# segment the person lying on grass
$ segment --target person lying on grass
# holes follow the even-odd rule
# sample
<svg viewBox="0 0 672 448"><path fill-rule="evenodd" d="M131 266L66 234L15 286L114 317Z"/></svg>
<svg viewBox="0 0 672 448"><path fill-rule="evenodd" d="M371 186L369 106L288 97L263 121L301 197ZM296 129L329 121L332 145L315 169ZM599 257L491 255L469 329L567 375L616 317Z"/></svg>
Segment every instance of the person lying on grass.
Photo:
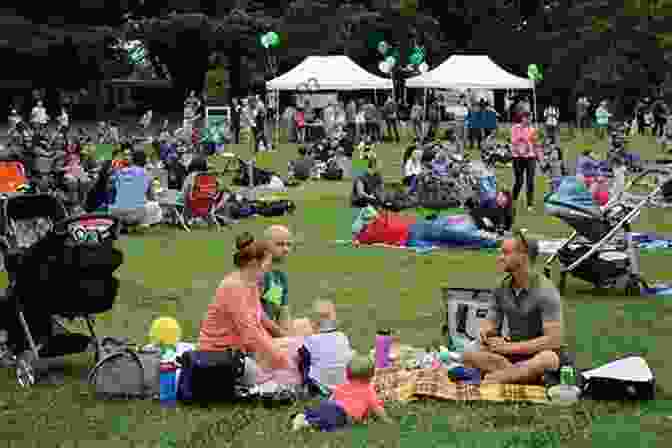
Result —
<svg viewBox="0 0 672 448"><path fill-rule="evenodd" d="M570 362L563 345L562 301L559 292L551 281L531 269L533 262L538 255L538 242L526 239L521 232L517 232L517 237L503 241L500 255L497 261L498 267L508 274L499 287L494 290L494 301L491 305L488 318L482 321L480 333L481 351L469 352L454 356L456 360L461 357L465 366L480 369L485 376L481 384L540 384L546 370L557 371L560 366ZM510 336L505 338L500 332L504 318L508 324Z"/></svg>
<svg viewBox="0 0 672 448"><path fill-rule="evenodd" d="M331 432L348 426L353 423L362 423L370 416L375 415L387 423L394 422L385 411L382 401L378 399L372 379L375 371L373 361L366 356L355 355L349 364L349 377L346 383L334 387L333 392L330 398L322 401L316 406L294 416L291 421L293 430L299 430L303 428L314 427L322 431Z"/></svg>
<svg viewBox="0 0 672 448"><path fill-rule="evenodd" d="M237 238L234 259L236 270L224 277L216 292L215 300L208 306L206 315L201 325L198 344L201 351L224 351L230 348L238 349L250 354L260 354L269 360L270 367L277 369L289 368L290 364L286 353L277 350L273 345L272 331L277 327L264 313L260 300L259 278L270 269L272 262L272 253L268 241L257 241L247 232ZM245 373L240 382L245 385L252 385L256 384L257 365L253 357L247 356L245 362Z"/></svg>

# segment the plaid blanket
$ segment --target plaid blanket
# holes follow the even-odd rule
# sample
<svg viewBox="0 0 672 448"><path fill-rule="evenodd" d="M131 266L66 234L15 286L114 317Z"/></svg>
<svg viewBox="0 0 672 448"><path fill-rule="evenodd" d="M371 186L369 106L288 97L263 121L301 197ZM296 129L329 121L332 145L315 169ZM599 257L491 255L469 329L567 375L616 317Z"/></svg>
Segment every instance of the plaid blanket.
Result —
<svg viewBox="0 0 672 448"><path fill-rule="evenodd" d="M374 378L374 384L378 398L385 402L389 401L404 402L412 401L417 399L415 396L417 370L406 370L399 367L388 367L390 368L377 369Z"/></svg>
<svg viewBox="0 0 672 448"><path fill-rule="evenodd" d="M455 382L449 378L446 369L435 369L405 370L397 367L378 369L374 378L374 382L379 398L384 401L393 401L406 402L423 397L457 401L529 402L543 404L548 404L544 386L537 386L510 384L474 385Z"/></svg>

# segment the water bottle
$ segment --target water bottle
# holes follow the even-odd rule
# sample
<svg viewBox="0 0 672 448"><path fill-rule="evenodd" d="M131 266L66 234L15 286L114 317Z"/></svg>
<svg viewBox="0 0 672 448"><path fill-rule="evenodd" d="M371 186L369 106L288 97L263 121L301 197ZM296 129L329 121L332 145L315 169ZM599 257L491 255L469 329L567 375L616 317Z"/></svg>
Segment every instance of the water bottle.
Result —
<svg viewBox="0 0 672 448"><path fill-rule="evenodd" d="M160 401L162 406L173 406L176 404L177 394L177 386L176 382L177 376L177 365L173 362L161 362L160 367Z"/></svg>
<svg viewBox="0 0 672 448"><path fill-rule="evenodd" d="M377 333L375 341L375 368L383 368L388 367L389 363L390 351L392 340L391 332L388 330L382 330Z"/></svg>

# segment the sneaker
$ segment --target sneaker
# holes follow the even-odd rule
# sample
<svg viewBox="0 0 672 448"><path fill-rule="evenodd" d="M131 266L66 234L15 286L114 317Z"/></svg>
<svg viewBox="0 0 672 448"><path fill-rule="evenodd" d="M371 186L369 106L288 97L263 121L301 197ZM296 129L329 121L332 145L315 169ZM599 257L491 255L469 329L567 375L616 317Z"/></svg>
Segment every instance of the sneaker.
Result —
<svg viewBox="0 0 672 448"><path fill-rule="evenodd" d="M528 206L527 209L528 212L534 212L534 210L535 210L533 206Z"/></svg>

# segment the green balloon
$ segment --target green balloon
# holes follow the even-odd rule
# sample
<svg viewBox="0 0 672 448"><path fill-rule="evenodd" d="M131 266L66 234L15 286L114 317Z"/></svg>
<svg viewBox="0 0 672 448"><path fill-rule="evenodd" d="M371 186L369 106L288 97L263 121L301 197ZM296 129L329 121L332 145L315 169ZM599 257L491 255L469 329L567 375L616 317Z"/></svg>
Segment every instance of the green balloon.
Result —
<svg viewBox="0 0 672 448"><path fill-rule="evenodd" d="M393 56L387 56L389 57L385 58L385 62L391 66L392 67L396 65L396 58Z"/></svg>
<svg viewBox="0 0 672 448"><path fill-rule="evenodd" d="M279 36L276 32L271 31L265 35L269 37L268 38L269 46L274 47L278 45L280 41Z"/></svg>
<svg viewBox="0 0 672 448"><path fill-rule="evenodd" d="M263 34L260 39L261 45L265 48L269 48L270 44L268 36L268 34Z"/></svg>

